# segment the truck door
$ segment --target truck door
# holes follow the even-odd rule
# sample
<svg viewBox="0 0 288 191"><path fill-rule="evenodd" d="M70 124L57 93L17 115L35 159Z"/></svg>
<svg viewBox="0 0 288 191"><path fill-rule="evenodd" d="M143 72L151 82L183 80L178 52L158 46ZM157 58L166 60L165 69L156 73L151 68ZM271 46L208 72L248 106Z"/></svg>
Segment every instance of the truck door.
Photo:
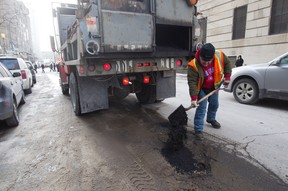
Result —
<svg viewBox="0 0 288 191"><path fill-rule="evenodd" d="M102 31L102 35L103 37L102 41L104 49L104 52L152 52L153 36L153 18L150 12L150 5L149 0L117 0L119 1L111 0L101 0Z"/></svg>

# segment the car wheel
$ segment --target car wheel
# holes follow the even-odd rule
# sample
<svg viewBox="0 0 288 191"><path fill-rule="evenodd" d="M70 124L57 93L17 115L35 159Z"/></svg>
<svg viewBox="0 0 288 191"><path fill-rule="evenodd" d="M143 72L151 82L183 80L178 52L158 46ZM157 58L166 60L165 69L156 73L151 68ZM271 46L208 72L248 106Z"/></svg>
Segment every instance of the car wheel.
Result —
<svg viewBox="0 0 288 191"><path fill-rule="evenodd" d="M19 118L17 109L17 105L16 100L14 100L13 105L13 114L10 118L6 119L6 123L9 127L13 127L18 126L19 122Z"/></svg>
<svg viewBox="0 0 288 191"><path fill-rule="evenodd" d="M22 105L26 103L26 98L24 92L22 90L22 97L20 101L21 106Z"/></svg>
<svg viewBox="0 0 288 191"><path fill-rule="evenodd" d="M72 72L70 75L69 79L70 95L73 109L76 116L80 116L81 115L81 111L80 102L78 86L77 82L77 78L76 74Z"/></svg>
<svg viewBox="0 0 288 191"><path fill-rule="evenodd" d="M251 79L245 78L245 79L238 80L234 86L233 91L233 95L236 100L240 103L245 104L253 104L257 102L259 98L259 91L258 86L255 81Z"/></svg>
<svg viewBox="0 0 288 191"><path fill-rule="evenodd" d="M26 95L27 94L31 94L32 92L32 87L30 82L29 85L29 89L25 90Z"/></svg>

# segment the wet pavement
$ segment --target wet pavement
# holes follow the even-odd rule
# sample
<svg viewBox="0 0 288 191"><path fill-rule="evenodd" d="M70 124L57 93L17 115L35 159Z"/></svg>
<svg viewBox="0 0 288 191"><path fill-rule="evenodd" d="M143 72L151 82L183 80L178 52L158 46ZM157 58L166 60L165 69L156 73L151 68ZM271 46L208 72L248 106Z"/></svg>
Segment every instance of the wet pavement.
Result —
<svg viewBox="0 0 288 191"><path fill-rule="evenodd" d="M153 107L139 105L134 94L121 101L114 99L110 99L110 109L90 113L80 117L75 116L72 110L69 96L62 95L58 82L57 72L46 73L37 75L37 83L32 90L32 94L27 95L27 103L19 108L21 124L15 128L7 128L4 123L0 122L0 190L64 190L135 191L153 190L190 191L228 191L232 190L239 191L256 190L266 191L274 190L281 191L287 190L287 185L270 171L254 163L246 156L236 150L233 142L222 140L209 134L205 134L205 139L197 142L191 129L181 129L178 135L171 134L172 127L168 120L160 115ZM180 146L175 146L172 138L177 141L180 136Z"/></svg>

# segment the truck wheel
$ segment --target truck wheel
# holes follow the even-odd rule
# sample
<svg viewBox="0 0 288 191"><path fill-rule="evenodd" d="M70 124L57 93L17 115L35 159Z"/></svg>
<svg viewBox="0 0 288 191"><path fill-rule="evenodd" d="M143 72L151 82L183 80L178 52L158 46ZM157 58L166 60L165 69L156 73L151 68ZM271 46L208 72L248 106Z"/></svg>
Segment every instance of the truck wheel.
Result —
<svg viewBox="0 0 288 191"><path fill-rule="evenodd" d="M63 96L64 95L69 95L69 85L63 83L62 76L61 77L61 72L59 72L60 84Z"/></svg>
<svg viewBox="0 0 288 191"><path fill-rule="evenodd" d="M237 102L244 104L253 104L257 102L259 98L259 90L257 85L255 81L251 79L246 78L238 81L233 88L233 95Z"/></svg>
<svg viewBox="0 0 288 191"><path fill-rule="evenodd" d="M69 79L70 93L71 100L73 109L76 116L80 116L81 114L81 109L80 105L79 92L77 83L76 74L72 72L70 75Z"/></svg>
<svg viewBox="0 0 288 191"><path fill-rule="evenodd" d="M65 85L62 84L61 86L62 94L65 95L69 95L69 88Z"/></svg>
<svg viewBox="0 0 288 191"><path fill-rule="evenodd" d="M156 86L144 84L142 86L142 91L138 93L136 93L136 96L139 102L143 104L148 104L155 103L156 99Z"/></svg>
<svg viewBox="0 0 288 191"><path fill-rule="evenodd" d="M19 117L17 109L17 104L15 99L13 102L13 114L10 118L6 119L6 123L9 127L13 127L18 126L19 122Z"/></svg>

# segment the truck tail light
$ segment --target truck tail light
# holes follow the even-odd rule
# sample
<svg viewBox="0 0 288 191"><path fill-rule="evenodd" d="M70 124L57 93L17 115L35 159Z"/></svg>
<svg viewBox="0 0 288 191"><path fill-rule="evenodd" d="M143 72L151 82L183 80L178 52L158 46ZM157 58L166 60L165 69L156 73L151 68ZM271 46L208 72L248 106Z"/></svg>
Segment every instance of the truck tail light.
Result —
<svg viewBox="0 0 288 191"><path fill-rule="evenodd" d="M150 81L150 77L148 76L144 76L143 83L148 84Z"/></svg>
<svg viewBox="0 0 288 191"><path fill-rule="evenodd" d="M181 61L180 59L176 61L176 66L181 66L182 64L182 59Z"/></svg>
<svg viewBox="0 0 288 191"><path fill-rule="evenodd" d="M85 70L84 67L80 66L79 73L81 74L85 74Z"/></svg>
<svg viewBox="0 0 288 191"><path fill-rule="evenodd" d="M128 85L129 83L130 82L128 77L123 77L122 82L123 85Z"/></svg>
<svg viewBox="0 0 288 191"><path fill-rule="evenodd" d="M22 79L26 79L27 77L26 71L25 70L21 70Z"/></svg>
<svg viewBox="0 0 288 191"><path fill-rule="evenodd" d="M111 64L107 63L105 63L103 64L103 68L106 72L107 71L111 70Z"/></svg>
<svg viewBox="0 0 288 191"><path fill-rule="evenodd" d="M148 62L144 63L144 66L150 66L150 64L151 63Z"/></svg>

